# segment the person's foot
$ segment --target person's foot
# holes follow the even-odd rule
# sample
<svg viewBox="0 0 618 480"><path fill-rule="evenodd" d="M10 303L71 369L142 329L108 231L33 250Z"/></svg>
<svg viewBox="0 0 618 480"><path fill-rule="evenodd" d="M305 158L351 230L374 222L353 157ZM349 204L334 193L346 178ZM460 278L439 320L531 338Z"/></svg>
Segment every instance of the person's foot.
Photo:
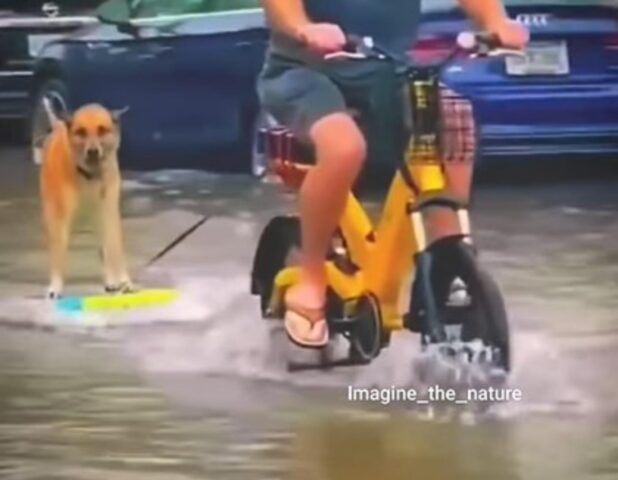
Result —
<svg viewBox="0 0 618 480"><path fill-rule="evenodd" d="M329 333L324 311L325 303L325 288L303 282L290 288L285 295L286 312L284 322L285 329L290 340L302 347L309 348L320 348L326 346L329 340Z"/></svg>

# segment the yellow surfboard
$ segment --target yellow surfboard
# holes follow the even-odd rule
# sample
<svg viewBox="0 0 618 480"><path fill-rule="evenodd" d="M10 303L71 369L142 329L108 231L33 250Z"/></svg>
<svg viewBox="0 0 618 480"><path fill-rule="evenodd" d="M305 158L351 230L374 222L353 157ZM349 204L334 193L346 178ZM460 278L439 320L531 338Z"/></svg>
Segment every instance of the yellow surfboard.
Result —
<svg viewBox="0 0 618 480"><path fill-rule="evenodd" d="M126 310L155 307L168 305L179 299L180 293L174 289L146 289L141 291L124 294L110 295L76 296L59 299L56 304L58 309L65 312L85 312Z"/></svg>

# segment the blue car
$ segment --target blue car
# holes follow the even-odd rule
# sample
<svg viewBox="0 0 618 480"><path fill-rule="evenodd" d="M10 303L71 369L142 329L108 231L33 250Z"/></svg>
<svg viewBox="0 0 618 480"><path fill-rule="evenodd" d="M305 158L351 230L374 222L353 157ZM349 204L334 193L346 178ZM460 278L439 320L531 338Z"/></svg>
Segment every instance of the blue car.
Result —
<svg viewBox="0 0 618 480"><path fill-rule="evenodd" d="M531 32L531 41L524 58L514 57L461 61L444 74L444 81L460 93L472 100L481 129L481 159L524 158L551 158L615 156L618 152L618 2L614 0L505 0L512 17L527 25ZM452 44L456 32L472 27L455 11L435 11L425 16L419 41L413 51L424 60L440 57Z"/></svg>
<svg viewBox="0 0 618 480"><path fill-rule="evenodd" d="M45 113L41 99L48 96L57 111L70 110L88 102L99 102L111 108L130 108L123 118L123 139L121 157L125 167L135 169L198 167L224 171L246 171L250 169L253 124L257 116L258 106L255 91L255 79L262 65L267 38L263 15L258 0L209 0L187 1L148 0L133 2L110 0L97 10L100 21L60 40L49 43L41 52L36 65L31 127L35 138L45 123ZM128 11L130 5L137 5L133 11Z"/></svg>
<svg viewBox="0 0 618 480"><path fill-rule="evenodd" d="M259 160L254 148L255 130L269 118L261 114L255 92L255 81L262 64L268 36L259 0L144 0L137 2L110 0L98 10L99 21L42 48L36 64L30 124L34 135L42 127L44 112L40 102L44 95L50 97L56 110L70 110L87 102L98 101L112 108L131 107L124 119L123 166L134 169L199 167L218 171L259 172ZM481 159L522 158L615 155L618 151L618 8L615 1L575 0L505 0L511 15L529 26L533 40L525 56L474 60L463 58L444 73L444 82L472 100L481 128ZM458 32L473 29L453 0L434 0L425 2L419 41L409 51L416 62L438 60L452 47Z"/></svg>

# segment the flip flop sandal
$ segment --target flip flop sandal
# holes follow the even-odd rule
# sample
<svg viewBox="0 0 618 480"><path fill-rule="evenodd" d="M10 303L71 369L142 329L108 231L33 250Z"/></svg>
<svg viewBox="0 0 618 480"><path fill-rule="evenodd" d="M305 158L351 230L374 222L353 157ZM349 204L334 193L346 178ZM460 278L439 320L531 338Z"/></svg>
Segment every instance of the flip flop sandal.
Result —
<svg viewBox="0 0 618 480"><path fill-rule="evenodd" d="M323 348L328 344L329 338L329 330L322 309L310 309L293 305L288 305L284 320L284 326L289 339L294 343L303 348ZM315 321L316 317L320 319Z"/></svg>

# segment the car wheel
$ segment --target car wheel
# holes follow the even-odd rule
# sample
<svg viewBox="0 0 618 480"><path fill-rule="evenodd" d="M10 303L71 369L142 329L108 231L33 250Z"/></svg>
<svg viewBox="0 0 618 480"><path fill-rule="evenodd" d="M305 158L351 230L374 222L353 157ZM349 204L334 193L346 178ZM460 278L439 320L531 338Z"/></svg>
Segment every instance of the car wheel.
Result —
<svg viewBox="0 0 618 480"><path fill-rule="evenodd" d="M267 159L266 152L260 132L264 129L268 129L276 127L278 125L275 119L269 114L262 110L261 110L257 116L254 125L252 143L251 158L250 173L257 178L261 178L265 176L267 169Z"/></svg>
<svg viewBox="0 0 618 480"><path fill-rule="evenodd" d="M66 86L60 80L52 79L43 83L36 93L32 107L29 124L29 137L32 154L32 158L36 164L40 164L42 159L42 143L53 127L53 118L63 118L69 110L68 103L68 95Z"/></svg>

